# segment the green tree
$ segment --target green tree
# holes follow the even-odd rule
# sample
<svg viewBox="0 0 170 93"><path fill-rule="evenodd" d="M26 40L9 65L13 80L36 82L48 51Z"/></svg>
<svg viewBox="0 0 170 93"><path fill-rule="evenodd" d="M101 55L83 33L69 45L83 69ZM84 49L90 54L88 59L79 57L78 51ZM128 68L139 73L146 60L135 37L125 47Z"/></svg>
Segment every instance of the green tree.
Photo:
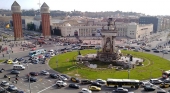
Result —
<svg viewBox="0 0 170 93"><path fill-rule="evenodd" d="M30 30L31 26L31 24L29 23L27 23L27 30Z"/></svg>

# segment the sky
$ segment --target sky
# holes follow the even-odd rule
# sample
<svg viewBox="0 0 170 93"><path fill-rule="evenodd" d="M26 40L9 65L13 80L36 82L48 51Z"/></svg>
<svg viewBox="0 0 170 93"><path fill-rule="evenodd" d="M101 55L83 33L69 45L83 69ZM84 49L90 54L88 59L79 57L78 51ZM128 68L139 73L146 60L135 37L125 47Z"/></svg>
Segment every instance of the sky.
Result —
<svg viewBox="0 0 170 93"><path fill-rule="evenodd" d="M67 11L71 11L75 10L84 12L85 11L97 12L102 11L117 11L117 10L125 12L134 12L143 13L149 15L170 15L170 10L169 12L170 7L169 6L170 0L40 0L41 6L45 1L50 8L50 10L56 10ZM39 4L39 0L0 0L0 9L11 9L11 6L14 1L17 1L20 5L22 9L38 9L39 7L38 2Z"/></svg>

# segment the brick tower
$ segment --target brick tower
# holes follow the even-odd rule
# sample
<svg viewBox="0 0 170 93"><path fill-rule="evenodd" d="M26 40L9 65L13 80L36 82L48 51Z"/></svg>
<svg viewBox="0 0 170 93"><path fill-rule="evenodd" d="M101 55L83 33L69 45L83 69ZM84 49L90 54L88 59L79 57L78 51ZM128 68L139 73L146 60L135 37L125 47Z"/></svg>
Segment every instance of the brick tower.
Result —
<svg viewBox="0 0 170 93"><path fill-rule="evenodd" d="M15 1L14 2L11 7L12 15L13 24L14 36L14 40L21 40L23 38L22 27L21 13L21 8L19 4Z"/></svg>
<svg viewBox="0 0 170 93"><path fill-rule="evenodd" d="M42 6L41 7L41 14L42 24L42 28L43 36L46 38L50 38L51 37L50 24L50 15L49 6L44 2Z"/></svg>

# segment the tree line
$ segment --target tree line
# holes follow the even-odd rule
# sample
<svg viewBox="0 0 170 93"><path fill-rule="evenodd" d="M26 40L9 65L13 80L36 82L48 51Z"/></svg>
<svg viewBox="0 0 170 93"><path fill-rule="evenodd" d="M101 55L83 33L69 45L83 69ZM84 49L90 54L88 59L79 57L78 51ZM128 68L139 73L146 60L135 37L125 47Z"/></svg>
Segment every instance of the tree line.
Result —
<svg viewBox="0 0 170 93"><path fill-rule="evenodd" d="M130 12L114 11L106 11L102 12L104 11L98 12L91 12L85 11L87 12L75 11L76 10L68 12L64 11L56 10L51 10L50 13L51 16L54 17L61 17L69 15L70 16L83 16L97 18L103 17L114 16L121 15L119 16L123 15L124 17L129 16L138 16L142 15L143 16L144 14L134 12ZM29 9L31 10L22 10L22 16L33 16L38 15L40 14L39 10ZM0 14L3 14L1 15L5 14L7 16L11 16L11 10L0 9Z"/></svg>

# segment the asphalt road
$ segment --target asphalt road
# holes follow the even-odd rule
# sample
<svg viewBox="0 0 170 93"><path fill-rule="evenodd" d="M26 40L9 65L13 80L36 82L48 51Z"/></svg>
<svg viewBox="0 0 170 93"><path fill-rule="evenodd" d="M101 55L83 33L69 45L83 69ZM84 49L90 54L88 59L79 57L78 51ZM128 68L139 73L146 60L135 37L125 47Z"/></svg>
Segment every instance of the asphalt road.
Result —
<svg viewBox="0 0 170 93"><path fill-rule="evenodd" d="M88 85L81 85L81 88L79 89L71 89L67 87L61 88L62 89L57 89L56 85L55 87L54 85L57 80L56 79L52 79L47 76L45 76L39 75L41 76L37 76L38 80L37 82L33 83L31 83L31 89L32 93L48 93L46 92L51 93L68 93L69 90L69 93L78 93L81 89L82 88L88 88ZM20 76L19 81L17 84L13 84L15 85L20 89L26 91L26 93L30 92L29 91L29 84L27 79L25 78L26 74L27 74L32 71L39 72L42 70L46 70L50 72L51 73L56 73L56 72L50 69L47 64L29 64L29 68L25 69L27 70L21 71L21 72ZM4 74L8 74L11 78L11 81L15 79L15 75L13 75L9 74L11 69L12 69L12 65L3 63L1 65L0 63L0 68L2 68L2 67L6 69L6 70L8 70L3 73L1 73L0 78L3 79ZM18 57L27 56L29 51L24 51L26 52L14 53L16 54L11 54L11 57L14 58ZM102 91L96 92L92 92L95 93L112 93L111 91L115 88L108 88L104 86L102 88ZM134 91L136 93L145 93L142 88L137 89L137 90L129 88L130 87L125 87L129 89L129 91ZM156 53L150 52L149 53L161 56L161 54L160 53ZM45 49L48 49L46 50L54 49L54 47L49 47ZM163 89L168 91L170 88L165 88L167 89ZM154 92L146 92L149 93L156 93ZM165 55L165 57L168 57L168 55ZM25 57L26 59L29 57ZM7 80L8 82L8 79L4 79ZM62 48L62 46L59 47ZM27 66L24 64L23 64L23 65ZM70 83L69 81L68 85ZM156 89L159 90L159 89L160 88Z"/></svg>

